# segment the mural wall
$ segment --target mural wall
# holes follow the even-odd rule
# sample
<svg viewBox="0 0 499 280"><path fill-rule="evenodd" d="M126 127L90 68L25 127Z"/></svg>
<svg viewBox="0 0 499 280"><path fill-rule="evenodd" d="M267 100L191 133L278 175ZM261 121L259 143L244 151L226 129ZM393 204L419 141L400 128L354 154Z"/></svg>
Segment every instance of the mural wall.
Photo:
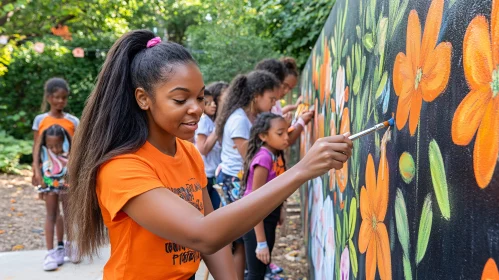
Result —
<svg viewBox="0 0 499 280"><path fill-rule="evenodd" d="M499 0L337 0L301 77L301 91L306 104L316 109L315 123L309 125L301 139L300 154L304 154L317 138L349 132L355 133L393 117L397 120L394 127L355 141L353 156L345 167L309 182L302 190L306 238L313 279L499 279L499 170L497 166L499 150Z"/></svg>

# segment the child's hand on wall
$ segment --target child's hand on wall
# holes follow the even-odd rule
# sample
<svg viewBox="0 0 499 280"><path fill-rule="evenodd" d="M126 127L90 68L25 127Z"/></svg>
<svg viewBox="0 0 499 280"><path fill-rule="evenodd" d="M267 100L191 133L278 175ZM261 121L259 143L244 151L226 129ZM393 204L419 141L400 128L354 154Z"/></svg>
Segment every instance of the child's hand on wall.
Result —
<svg viewBox="0 0 499 280"><path fill-rule="evenodd" d="M304 113L299 117L302 118L305 123L306 124L307 124L311 121L314 116L314 111L312 110L310 111L308 111Z"/></svg>

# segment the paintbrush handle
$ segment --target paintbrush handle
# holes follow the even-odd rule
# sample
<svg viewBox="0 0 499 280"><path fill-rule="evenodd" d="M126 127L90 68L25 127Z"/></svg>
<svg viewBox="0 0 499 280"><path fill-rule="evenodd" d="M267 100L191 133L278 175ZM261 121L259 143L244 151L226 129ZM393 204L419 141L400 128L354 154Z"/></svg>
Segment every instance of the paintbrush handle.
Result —
<svg viewBox="0 0 499 280"><path fill-rule="evenodd" d="M385 127L386 126L382 123L380 123L371 128L365 130L353 135L349 136L350 141L351 140L354 140L358 138L372 133L376 131Z"/></svg>

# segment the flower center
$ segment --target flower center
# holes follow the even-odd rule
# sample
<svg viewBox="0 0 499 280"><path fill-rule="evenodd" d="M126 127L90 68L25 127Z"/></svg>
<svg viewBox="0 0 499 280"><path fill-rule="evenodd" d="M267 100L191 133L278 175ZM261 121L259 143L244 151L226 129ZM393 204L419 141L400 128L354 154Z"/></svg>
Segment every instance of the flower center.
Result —
<svg viewBox="0 0 499 280"><path fill-rule="evenodd" d="M422 69L418 67L416 75L414 88L417 90L420 82L421 82L423 75Z"/></svg>
<svg viewBox="0 0 499 280"><path fill-rule="evenodd" d="M492 91L493 97L496 97L499 93L499 65L497 65L497 67L492 73L492 82L490 83Z"/></svg>
<svg viewBox="0 0 499 280"><path fill-rule="evenodd" d="M371 223L372 221L372 226L373 230L376 230L377 224L377 220L375 215L373 215L372 218Z"/></svg>

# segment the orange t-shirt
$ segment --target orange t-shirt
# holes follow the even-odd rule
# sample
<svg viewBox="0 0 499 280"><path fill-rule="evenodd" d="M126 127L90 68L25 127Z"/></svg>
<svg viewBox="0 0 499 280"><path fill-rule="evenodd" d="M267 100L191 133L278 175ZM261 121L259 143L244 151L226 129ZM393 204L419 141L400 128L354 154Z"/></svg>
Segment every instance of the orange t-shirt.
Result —
<svg viewBox="0 0 499 280"><path fill-rule="evenodd" d="M189 142L177 139L177 151L174 157L165 155L147 141L136 153L122 155L115 157L101 166L97 175L96 190L102 215L109 234L111 246L111 256L104 268L104 279L187 279L195 274L199 266L201 257L200 253L160 237L143 228L122 211L123 206L132 198L150 190L160 187L167 188L197 208L200 212L204 213L202 190L207 184L202 158L196 148Z"/></svg>
<svg viewBox="0 0 499 280"><path fill-rule="evenodd" d="M35 118L32 129L39 132L39 136L45 130L51 126L55 124L59 125L65 129L71 137L73 137L75 130L79 123L79 119L65 112L63 118L55 118L46 113L36 116Z"/></svg>

